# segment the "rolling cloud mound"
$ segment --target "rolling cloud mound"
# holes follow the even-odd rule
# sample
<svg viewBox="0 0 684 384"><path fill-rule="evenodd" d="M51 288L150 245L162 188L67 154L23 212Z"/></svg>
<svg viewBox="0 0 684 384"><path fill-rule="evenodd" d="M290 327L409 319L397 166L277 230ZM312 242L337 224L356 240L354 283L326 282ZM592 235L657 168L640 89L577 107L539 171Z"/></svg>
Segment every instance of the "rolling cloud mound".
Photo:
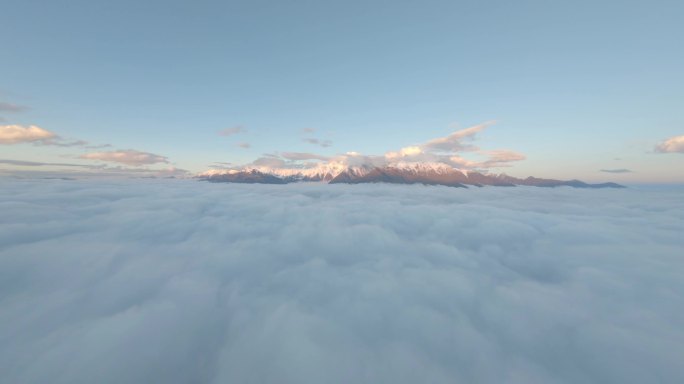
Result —
<svg viewBox="0 0 684 384"><path fill-rule="evenodd" d="M356 185L307 183L276 185L202 183L192 180L95 181L2 180L0 192L0 383L621 383L684 383L684 257L684 201L681 190L501 188L462 189L439 186L371 184Z"/></svg>

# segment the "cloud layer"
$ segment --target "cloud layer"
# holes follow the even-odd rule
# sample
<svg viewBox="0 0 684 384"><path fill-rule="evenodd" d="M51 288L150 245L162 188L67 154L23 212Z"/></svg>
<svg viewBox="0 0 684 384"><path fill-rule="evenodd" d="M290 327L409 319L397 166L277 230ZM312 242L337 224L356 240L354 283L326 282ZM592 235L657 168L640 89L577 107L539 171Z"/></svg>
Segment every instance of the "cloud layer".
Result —
<svg viewBox="0 0 684 384"><path fill-rule="evenodd" d="M380 185L242 185L160 180L131 183L100 181L2 181L0 192L0 381L11 383L163 382L168 383L475 383L631 383L684 381L684 316L680 308L684 298L683 222L684 201L679 190L585 190L516 188L453 189L444 187Z"/></svg>

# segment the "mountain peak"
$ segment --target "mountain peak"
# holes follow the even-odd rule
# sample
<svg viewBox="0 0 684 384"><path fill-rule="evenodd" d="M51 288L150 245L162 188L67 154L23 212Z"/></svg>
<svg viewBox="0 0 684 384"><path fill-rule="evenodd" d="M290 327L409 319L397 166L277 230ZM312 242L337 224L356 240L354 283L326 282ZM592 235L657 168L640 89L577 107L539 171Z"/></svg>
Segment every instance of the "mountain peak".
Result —
<svg viewBox="0 0 684 384"><path fill-rule="evenodd" d="M313 181L334 184L344 183L349 184L376 183L440 185L456 187L479 186L514 186L521 185L526 186L549 187L567 186L577 188L624 188L620 185L613 183L590 184L577 180L566 181L551 179L543 179L530 176L524 179L520 179L503 174L484 174L479 172L460 170L443 163L417 162L398 162L389 165L379 166L368 165L350 166L337 163L328 163L309 168L273 168L260 166L226 170L210 170L197 175L201 179L216 182L281 184L287 183Z"/></svg>

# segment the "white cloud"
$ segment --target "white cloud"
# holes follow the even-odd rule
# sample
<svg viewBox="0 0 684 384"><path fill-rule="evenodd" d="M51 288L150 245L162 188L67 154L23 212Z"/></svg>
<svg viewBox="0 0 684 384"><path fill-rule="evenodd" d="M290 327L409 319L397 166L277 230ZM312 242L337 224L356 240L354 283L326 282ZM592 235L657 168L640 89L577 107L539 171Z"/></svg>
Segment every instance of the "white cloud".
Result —
<svg viewBox="0 0 684 384"><path fill-rule="evenodd" d="M444 187L381 185L259 185L213 184L191 181L18 181L0 183L0 301L0 381L10 383L162 382L167 383L419 383L607 383L684 382L684 338L681 302L684 297L683 222L684 203L678 190L595 190L512 188L455 189Z"/></svg>
<svg viewBox="0 0 684 384"><path fill-rule="evenodd" d="M103 152L99 152L87 153L78 157L82 159L121 163L134 166L147 165L159 163L167 163L169 162L167 157L145 152L130 150L123 150Z"/></svg>
<svg viewBox="0 0 684 384"><path fill-rule="evenodd" d="M664 141L656 146L655 151L661 153L684 153L684 135L676 136L668 139Z"/></svg>
<svg viewBox="0 0 684 384"><path fill-rule="evenodd" d="M88 142L83 140L72 140L66 139L52 132L38 126L32 125L28 126L16 125L0 125L0 144L10 144L31 143L35 145L43 146L72 147L95 148L102 148L112 146L108 144L98 145L92 145Z"/></svg>
<svg viewBox="0 0 684 384"><path fill-rule="evenodd" d="M219 135L224 136L230 136L235 135L241 133L245 133L248 131L242 126L234 126L236 127L232 127L224 129L220 131L219 130Z"/></svg>
<svg viewBox="0 0 684 384"><path fill-rule="evenodd" d="M28 126L16 125L0 125L0 144L9 144L28 143L33 142L33 143L45 141L56 138L58 137L53 133L40 127L33 125Z"/></svg>
<svg viewBox="0 0 684 384"><path fill-rule="evenodd" d="M510 166L511 162L520 161L526 158L523 154L509 150L482 150L475 146L465 143L465 141L474 140L476 134L493 124L493 122L488 122L471 127L456 131L444 137L434 139L422 144L402 148L398 151L393 151L385 153L385 159L390 163L407 161L416 162L437 162L464 169L486 169ZM464 152L477 154L486 158L478 160L468 159L463 157Z"/></svg>
<svg viewBox="0 0 684 384"><path fill-rule="evenodd" d="M409 147L405 147L400 150L396 152L389 152L384 155L389 160L393 160L402 159L409 157L415 157L424 153L420 146L411 146Z"/></svg>

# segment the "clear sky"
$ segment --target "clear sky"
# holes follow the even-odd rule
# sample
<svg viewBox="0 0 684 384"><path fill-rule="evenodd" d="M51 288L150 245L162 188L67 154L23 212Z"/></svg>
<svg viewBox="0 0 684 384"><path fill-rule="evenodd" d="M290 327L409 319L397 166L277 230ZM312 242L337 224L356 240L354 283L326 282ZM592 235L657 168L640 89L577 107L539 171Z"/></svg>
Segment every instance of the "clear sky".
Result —
<svg viewBox="0 0 684 384"><path fill-rule="evenodd" d="M209 168L213 162L248 163L268 153L303 152L330 156L350 151L378 155L445 136L453 131L489 121L496 121L478 134L473 143L484 149L508 149L524 155L525 159L491 171L514 175L626 182L684 182L684 132L684 1L183 1L3 0L0 9L0 121L6 140L0 144L0 169L7 171L70 168L26 166L17 162L119 165L135 169L175 167L197 172ZM54 136L25 140L30 125ZM117 161L116 154L139 154L143 164Z"/></svg>

